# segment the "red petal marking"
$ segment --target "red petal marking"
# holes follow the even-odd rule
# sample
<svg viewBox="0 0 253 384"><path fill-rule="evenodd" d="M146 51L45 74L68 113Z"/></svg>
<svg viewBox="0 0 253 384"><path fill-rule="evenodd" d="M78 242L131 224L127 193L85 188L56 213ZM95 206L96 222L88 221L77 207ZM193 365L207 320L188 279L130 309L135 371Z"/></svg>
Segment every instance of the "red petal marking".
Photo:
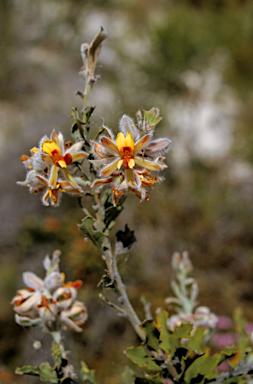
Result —
<svg viewBox="0 0 253 384"><path fill-rule="evenodd" d="M120 151L121 156L133 156L133 149L130 147L123 147Z"/></svg>
<svg viewBox="0 0 253 384"><path fill-rule="evenodd" d="M72 158L71 154L67 153L66 153L64 157L63 157L66 163L66 165L68 165L72 163Z"/></svg>
<svg viewBox="0 0 253 384"><path fill-rule="evenodd" d="M80 288L83 284L84 283L80 280L75 280L77 281L71 282L71 281L64 284L62 285L65 287L72 287L76 289L76 290Z"/></svg>
<svg viewBox="0 0 253 384"><path fill-rule="evenodd" d="M67 141L64 145L64 148L67 149L68 149L72 146L72 142L71 141Z"/></svg>
<svg viewBox="0 0 253 384"><path fill-rule="evenodd" d="M28 156L24 154L24 155L21 156L20 160L23 162L27 161L29 158L29 156Z"/></svg>
<svg viewBox="0 0 253 384"><path fill-rule="evenodd" d="M43 295L42 294L41 303L38 307L44 307L42 306L47 307L49 306L49 302L45 296Z"/></svg>
<svg viewBox="0 0 253 384"><path fill-rule="evenodd" d="M118 154L119 152L117 145L111 140L108 138L104 136L102 138L101 136L101 141L102 145L106 146L109 150L111 150L116 153Z"/></svg>
<svg viewBox="0 0 253 384"><path fill-rule="evenodd" d="M148 134L144 136L139 140L135 143L134 152L134 154L136 154L143 148L147 145L151 137L151 136L152 135Z"/></svg>

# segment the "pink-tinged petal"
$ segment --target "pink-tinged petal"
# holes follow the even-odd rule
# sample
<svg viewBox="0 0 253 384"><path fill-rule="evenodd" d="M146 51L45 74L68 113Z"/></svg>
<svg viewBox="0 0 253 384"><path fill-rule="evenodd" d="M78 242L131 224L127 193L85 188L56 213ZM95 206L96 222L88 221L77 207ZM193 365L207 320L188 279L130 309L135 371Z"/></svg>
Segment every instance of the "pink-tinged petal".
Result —
<svg viewBox="0 0 253 384"><path fill-rule="evenodd" d="M119 151L117 146L113 141L108 138L104 136L102 138L101 136L101 141L102 145L104 145L111 153L115 155L115 154L119 154Z"/></svg>
<svg viewBox="0 0 253 384"><path fill-rule="evenodd" d="M23 280L24 284L30 288L37 289L42 288L44 285L44 281L35 274L31 272L24 272L23 275Z"/></svg>
<svg viewBox="0 0 253 384"><path fill-rule="evenodd" d="M51 135L51 140L54 141L57 146L60 147L60 145L58 137L55 131L54 129Z"/></svg>
<svg viewBox="0 0 253 384"><path fill-rule="evenodd" d="M111 163L105 167L101 170L101 176L104 177L108 177L110 175L117 169L118 163L120 159L118 158Z"/></svg>
<svg viewBox="0 0 253 384"><path fill-rule="evenodd" d="M59 167L58 167L55 165L53 165L51 169L51 171L49 181L49 185L52 189L56 188L57 181L58 175Z"/></svg>
<svg viewBox="0 0 253 384"><path fill-rule="evenodd" d="M80 161L87 157L89 155L85 152L78 152L72 155L72 162L75 162Z"/></svg>
<svg viewBox="0 0 253 384"><path fill-rule="evenodd" d="M66 152L67 153L71 154L72 156L81 149L84 143L83 141L80 141L76 143L71 146Z"/></svg>
<svg viewBox="0 0 253 384"><path fill-rule="evenodd" d="M162 139L158 139L151 142L145 150L144 153L148 156L157 156L157 154L168 151L170 148L171 142L172 141L166 138L160 138Z"/></svg>
<svg viewBox="0 0 253 384"><path fill-rule="evenodd" d="M38 303L39 305L41 301L41 294L38 292L34 292L36 293L31 294L31 296L15 308L15 311L21 314L24 314L37 307Z"/></svg>
<svg viewBox="0 0 253 384"><path fill-rule="evenodd" d="M136 154L148 144L152 135L148 134L144 136L139 140L137 141L134 147L134 155Z"/></svg>
<svg viewBox="0 0 253 384"><path fill-rule="evenodd" d="M104 151L103 146L100 144L96 142L92 141L91 142L93 151L96 156L103 159L103 158L107 158L108 156L108 154L105 154Z"/></svg>
<svg viewBox="0 0 253 384"><path fill-rule="evenodd" d="M76 182L69 172L67 168L66 169L62 169L62 171L63 171L66 178L71 184L73 186L76 188L79 188L78 184Z"/></svg>
<svg viewBox="0 0 253 384"><path fill-rule="evenodd" d="M91 186L91 190L92 189L96 186L108 184L112 182L113 182L113 177L107 177L109 178L102 179L98 179L94 180L94 181Z"/></svg>
<svg viewBox="0 0 253 384"><path fill-rule="evenodd" d="M163 167L159 164L155 162L150 161L143 158L141 158L137 156L135 156L134 159L136 163L137 164L142 167L143 167L152 171L158 171L162 169Z"/></svg>

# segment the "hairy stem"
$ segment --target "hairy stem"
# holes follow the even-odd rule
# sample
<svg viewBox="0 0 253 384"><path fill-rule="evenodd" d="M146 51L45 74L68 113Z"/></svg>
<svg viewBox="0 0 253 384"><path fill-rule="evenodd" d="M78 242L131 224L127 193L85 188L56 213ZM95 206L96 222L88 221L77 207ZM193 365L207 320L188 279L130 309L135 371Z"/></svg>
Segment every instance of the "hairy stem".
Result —
<svg viewBox="0 0 253 384"><path fill-rule="evenodd" d="M111 250L111 245L108 238L106 240L106 247L107 249L105 253L104 257L111 279L116 281L116 292L119 296L119 301L123 308L125 316L126 315L140 339L143 340L146 338L145 333L140 326L141 322L136 313L130 302L126 292L126 288L122 280L118 270L117 263L117 256L115 253L114 257Z"/></svg>

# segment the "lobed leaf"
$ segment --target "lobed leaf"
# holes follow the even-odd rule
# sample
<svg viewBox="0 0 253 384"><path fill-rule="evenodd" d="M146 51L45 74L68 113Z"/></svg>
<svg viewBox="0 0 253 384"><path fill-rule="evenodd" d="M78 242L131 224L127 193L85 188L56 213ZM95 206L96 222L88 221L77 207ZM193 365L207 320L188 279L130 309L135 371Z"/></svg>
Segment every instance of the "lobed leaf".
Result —
<svg viewBox="0 0 253 384"><path fill-rule="evenodd" d="M142 346L138 347L131 347L126 349L126 354L129 359L139 366L147 369L153 371L160 371L163 369L158 365L157 365L153 359L147 355L145 348Z"/></svg>
<svg viewBox="0 0 253 384"><path fill-rule="evenodd" d="M144 343L147 347L152 349L158 352L158 348L159 342L160 333L158 329L154 320L145 320L141 325L141 326L145 332L146 336L145 342Z"/></svg>
<svg viewBox="0 0 253 384"><path fill-rule="evenodd" d="M208 379L214 378L217 374L216 369L219 364L220 358L220 354L216 354L212 356L210 356L207 354L203 354L195 360L194 361L185 372L184 379L185 383L188 384L192 383L194 379L200 376L204 377Z"/></svg>
<svg viewBox="0 0 253 384"><path fill-rule="evenodd" d="M156 318L156 319L160 333L160 339L161 343L160 344L160 348L165 352L169 354L170 352L170 346L169 337L170 333L167 326L168 314L168 312L164 310L161 310L158 314Z"/></svg>
<svg viewBox="0 0 253 384"><path fill-rule="evenodd" d="M194 332L192 336L189 339L187 343L187 347L193 350L197 350L199 352L204 352L206 349L204 345L204 340L206 329L203 327L198 327Z"/></svg>
<svg viewBox="0 0 253 384"><path fill-rule="evenodd" d="M152 110L146 111L144 110L145 125L146 127L147 132L154 128L163 118L164 117L160 117L160 109L155 107L154 107L150 109Z"/></svg>

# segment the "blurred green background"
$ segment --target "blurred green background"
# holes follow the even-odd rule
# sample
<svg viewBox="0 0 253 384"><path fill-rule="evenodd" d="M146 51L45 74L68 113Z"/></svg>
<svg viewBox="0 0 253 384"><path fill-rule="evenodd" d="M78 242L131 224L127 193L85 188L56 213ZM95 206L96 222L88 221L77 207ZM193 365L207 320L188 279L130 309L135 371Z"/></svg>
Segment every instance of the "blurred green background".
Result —
<svg viewBox="0 0 253 384"><path fill-rule="evenodd" d="M133 196L129 196L115 230L124 228L126 222L138 238L127 260L122 258L120 268L131 299L142 319L144 315L140 298L143 293L151 301L153 314L158 306L165 307L164 299L171 294L170 282L172 275L170 264L172 252L188 250L194 266L193 274L200 286L199 304L208 306L215 314L232 316L235 307L241 306L248 321L253 321L253 110L253 0L43 0L0 0L0 109L1 125L0 136L1 176L0 301L0 383L37 383L37 379L17 377L13 373L16 366L36 364L49 358L50 339L47 334L22 328L15 324L10 302L17 289L23 287L22 272L32 271L43 277L42 261L46 254L58 248L63 252L61 266L67 280L82 279L84 283L79 296L86 304L90 316L82 335L66 336L66 342L71 351L70 360L77 370L81 359L97 371L98 382L108 384L121 383L120 375L128 361L122 351L138 341L127 321L98 299L100 288L96 287L106 267L92 244L85 242L76 225L84 215L74 197L65 195L59 208L43 207L38 195L30 195L27 189L16 185L16 180L25 180L25 170L19 158L37 144L44 134L50 135L53 129L63 132L66 138L70 139L71 107L83 105L74 93L85 85L78 73L82 64L79 52L81 43L90 41L102 25L108 30L109 38L104 42L99 62L101 79L95 86L91 100L95 106L94 127L99 128L103 116L106 124L116 132L119 119L124 112L133 117L140 106L147 110L154 106L160 106L163 119L157 128L155 137L167 136L174 142L167 156L168 169L162 173L166 180L152 189L150 201L141 203ZM41 350L33 350L32 345L36 339L42 342Z"/></svg>

